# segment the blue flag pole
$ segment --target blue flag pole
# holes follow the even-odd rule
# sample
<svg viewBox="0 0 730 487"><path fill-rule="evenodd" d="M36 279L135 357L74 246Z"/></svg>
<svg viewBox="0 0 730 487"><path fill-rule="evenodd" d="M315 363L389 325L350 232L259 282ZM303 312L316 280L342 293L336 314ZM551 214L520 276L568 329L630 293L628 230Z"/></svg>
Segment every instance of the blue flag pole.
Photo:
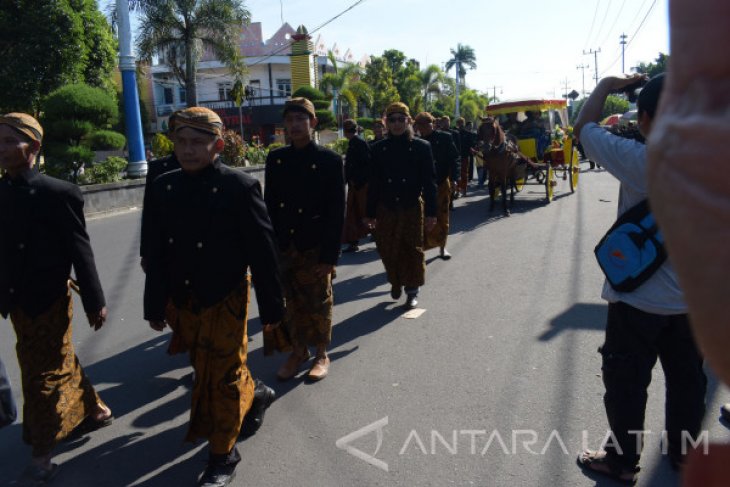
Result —
<svg viewBox="0 0 730 487"><path fill-rule="evenodd" d="M134 56L132 52L132 39L129 15L129 7L128 0L116 0L118 22L119 58L119 68L121 73L124 103L124 107L129 156L127 170L128 177L135 178L145 177L147 171L147 162L145 156L143 136L136 79L136 65Z"/></svg>

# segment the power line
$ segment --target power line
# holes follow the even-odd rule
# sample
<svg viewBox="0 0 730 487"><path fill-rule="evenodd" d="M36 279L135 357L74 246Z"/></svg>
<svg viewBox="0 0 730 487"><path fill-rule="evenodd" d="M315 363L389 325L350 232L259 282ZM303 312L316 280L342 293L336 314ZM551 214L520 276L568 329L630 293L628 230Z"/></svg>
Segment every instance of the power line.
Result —
<svg viewBox="0 0 730 487"><path fill-rule="evenodd" d="M604 26L608 17L609 12L611 5L610 1L608 2L607 3L605 13L603 14L600 26L596 34L596 36L595 40L597 41L601 34ZM601 44L596 44L600 47Z"/></svg>
<svg viewBox="0 0 730 487"><path fill-rule="evenodd" d="M653 8L656 4L657 0L653 0L653 1L643 18L639 25L631 37L626 43L625 45L621 42L622 51L610 65L602 71L601 76L607 72L611 68L622 58L623 51L628 47L635 38L643 26L648 17L653 10Z"/></svg>
<svg viewBox="0 0 730 487"><path fill-rule="evenodd" d="M593 33L593 29L599 8L601 0L597 0L596 7L591 25L588 32L588 36L584 44L584 50L589 44L589 40L590 42Z"/></svg>
<svg viewBox="0 0 730 487"><path fill-rule="evenodd" d="M604 45L610 36L618 21L625 6L627 0L623 0L623 1L617 15L616 16L610 28L607 32L606 36L604 38L598 45Z"/></svg>
<svg viewBox="0 0 730 487"><path fill-rule="evenodd" d="M313 30L308 33L313 34L320 30L353 9L368 0L358 0L348 7ZM261 63L274 56L290 48L295 42L291 42L286 44L279 49L267 55L258 61L251 64L248 66L254 66Z"/></svg>

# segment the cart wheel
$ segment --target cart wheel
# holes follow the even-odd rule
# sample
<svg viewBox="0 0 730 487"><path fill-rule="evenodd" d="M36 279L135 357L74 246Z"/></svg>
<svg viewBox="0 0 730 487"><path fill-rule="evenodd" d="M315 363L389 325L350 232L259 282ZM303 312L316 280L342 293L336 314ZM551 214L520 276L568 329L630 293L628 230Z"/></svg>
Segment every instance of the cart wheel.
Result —
<svg viewBox="0 0 730 487"><path fill-rule="evenodd" d="M557 183L554 171L551 165L547 166L545 181L546 197L547 202L549 203L553 200L554 194L554 187Z"/></svg>
<svg viewBox="0 0 730 487"><path fill-rule="evenodd" d="M535 179L538 184L544 184L545 180L545 173L542 169L538 169L534 174Z"/></svg>
<svg viewBox="0 0 730 487"><path fill-rule="evenodd" d="M578 181L580 173L580 168L577 150L573 150L573 155L569 169L571 174L570 181L570 186L571 192L575 192L578 185Z"/></svg>

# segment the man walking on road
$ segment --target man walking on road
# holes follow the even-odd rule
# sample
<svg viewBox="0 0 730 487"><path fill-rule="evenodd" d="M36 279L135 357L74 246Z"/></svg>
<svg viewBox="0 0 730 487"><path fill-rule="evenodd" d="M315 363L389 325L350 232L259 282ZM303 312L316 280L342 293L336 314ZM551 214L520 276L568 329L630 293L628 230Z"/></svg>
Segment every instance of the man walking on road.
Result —
<svg viewBox="0 0 730 487"><path fill-rule="evenodd" d="M414 137L410 124L411 120L408 106L397 101L386 108L386 123L388 137L374 145L372 152L372 173L368 191L367 224L376 231L376 244L385 268L391 288L391 296L395 301L400 298L404 289L407 296L405 307L411 309L416 308L419 289L425 282L424 232L431 232L436 224L437 209L435 171L430 145L425 141Z"/></svg>
<svg viewBox="0 0 730 487"><path fill-rule="evenodd" d="M366 216L367 183L369 178L371 157L369 144L357 134L358 124L353 120L347 119L343 124L344 135L349 141L345 159L345 171L347 183L347 205L343 241L349 245L343 252L353 252L359 250L358 244L360 239L368 235L369 230L363 221Z"/></svg>
<svg viewBox="0 0 730 487"><path fill-rule="evenodd" d="M330 364L326 349L331 341L333 300L332 277L340 252L345 212L345 184L342 158L337 153L316 144L312 139L312 130L318 125L313 103L305 98L294 98L286 102L284 110L284 125L292 144L270 152L267 158L265 173L265 198L276 234L280 252L282 278L286 303L286 313L282 325L292 343L293 351L278 372L278 378L285 381L294 377L310 355L308 347L316 347L315 360L307 375L309 380L317 381L327 377Z"/></svg>
<svg viewBox="0 0 730 487"><path fill-rule="evenodd" d="M32 169L40 149L44 130L32 116L22 113L10 113L0 117L0 167L5 173L0 182L0 312L3 317L10 316L17 338L16 350L21 371L24 400L23 415L23 440L32 447L32 463L22 476L29 482L47 482L57 474L57 465L51 463L52 449L62 440L89 432L112 423L112 412L100 399L83 370L75 353L72 341L72 301L69 286L72 266L90 326L98 331L106 321L107 311L83 214L84 199L77 185L43 175Z"/></svg>
<svg viewBox="0 0 730 487"><path fill-rule="evenodd" d="M223 166L218 157L224 146L221 119L208 108L192 107L179 112L174 129L175 154L182 168L158 177L150 189L149 208L150 228L145 291L144 315L154 330L162 331L167 324L180 336L184 348L188 349L195 375L187 441L204 438L209 442L209 461L198 485L206 487L221 487L229 484L235 476L235 468L241 458L235 446L245 415L253 408L264 410L274 399L274 392L260 382L255 384L247 367L247 320L250 280L246 270L251 269L262 322L268 327L278 324L284 313L274 236L258 181L245 173ZM173 312L165 310L169 301Z"/></svg>
<svg viewBox="0 0 730 487"><path fill-rule="evenodd" d="M439 247L441 259L448 261L452 255L447 251L446 246L449 230L449 216L451 200L451 185L448 176L455 171L458 164L459 154L449 134L433 129L434 118L429 112L421 112L416 116L414 126L420 133L422 138L430 143L435 164L437 191L437 223L431 231L425 233L424 240L424 250Z"/></svg>
<svg viewBox="0 0 730 487"><path fill-rule="evenodd" d="M703 359L694 342L687 314L687 307L674 270L666 260L648 280L631 292L618 292L606 281L601 296L609 302L605 342L600 349L605 390L604 401L609 424L614 438L600 451L585 450L578 459L581 466L625 482L635 482L638 473L648 387L651 381L653 368L658 358L665 373L666 387L666 428L670 464L676 469L681 467L690 446L689 439L695 440L700 432L705 409L706 378L703 369ZM641 74L628 77L610 77L602 80L587 100L576 121L575 130L591 160L596 161L621 182L617 212L621 215L647 198L647 153L645 144L614 135L602 129L597 123L607 96L641 80ZM639 129L645 137L650 133L663 85L663 74L651 79L641 91L637 100Z"/></svg>

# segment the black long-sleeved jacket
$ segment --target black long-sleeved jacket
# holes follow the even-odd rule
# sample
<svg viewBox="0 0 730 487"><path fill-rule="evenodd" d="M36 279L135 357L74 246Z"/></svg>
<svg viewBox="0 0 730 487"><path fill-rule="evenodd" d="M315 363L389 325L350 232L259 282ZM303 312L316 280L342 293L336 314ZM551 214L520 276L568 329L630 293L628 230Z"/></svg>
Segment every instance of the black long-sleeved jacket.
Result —
<svg viewBox="0 0 730 487"><path fill-rule="evenodd" d="M4 316L18 307L32 317L42 314L58 299L68 292L67 283L73 267L81 292L82 303L87 314L97 312L106 305L98 275L88 234L86 230L83 209L84 201L80 190L76 185L29 170L13 180L7 175L0 179L0 278L0 313Z"/></svg>
<svg viewBox="0 0 730 487"><path fill-rule="evenodd" d="M240 171L229 168L217 161L197 173L191 175L179 169L157 177L150 188L149 225L149 238L144 305L144 314L146 320L163 320L166 302L171 297L176 304L181 304L191 293L202 307L214 305L240 285L250 266L261 318L264 323L278 322L283 317L283 302L273 230L262 196L259 181Z"/></svg>

